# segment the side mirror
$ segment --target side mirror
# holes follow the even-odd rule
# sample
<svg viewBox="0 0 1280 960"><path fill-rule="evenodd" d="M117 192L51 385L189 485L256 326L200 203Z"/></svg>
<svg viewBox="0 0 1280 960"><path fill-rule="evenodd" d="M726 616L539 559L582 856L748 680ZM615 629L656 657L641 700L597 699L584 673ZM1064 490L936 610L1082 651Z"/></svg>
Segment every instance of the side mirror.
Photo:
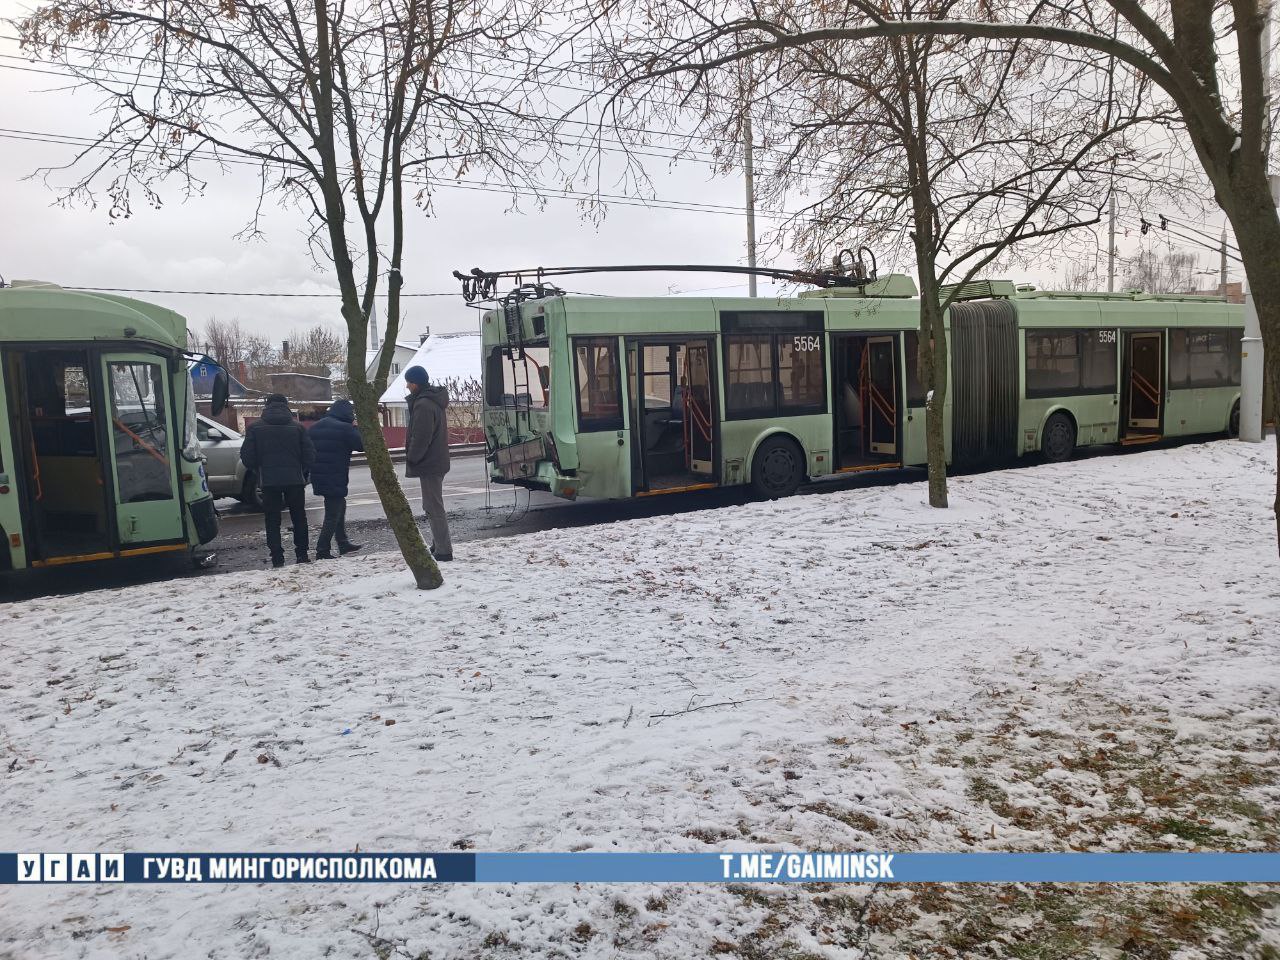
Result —
<svg viewBox="0 0 1280 960"><path fill-rule="evenodd" d="M225 369L220 368L215 376L211 392L211 412L214 417L221 414L226 407L230 389L229 377Z"/></svg>
<svg viewBox="0 0 1280 960"><path fill-rule="evenodd" d="M207 438L208 440L217 442L226 439L226 435L216 428L209 427L207 431Z"/></svg>

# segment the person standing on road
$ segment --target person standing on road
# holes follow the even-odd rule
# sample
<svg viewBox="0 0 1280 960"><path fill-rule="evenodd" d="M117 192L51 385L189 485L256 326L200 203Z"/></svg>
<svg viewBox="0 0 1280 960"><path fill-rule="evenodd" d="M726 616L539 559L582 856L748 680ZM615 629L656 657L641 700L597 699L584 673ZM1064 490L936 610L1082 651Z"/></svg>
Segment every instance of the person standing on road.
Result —
<svg viewBox="0 0 1280 960"><path fill-rule="evenodd" d="M450 457L446 411L449 401L447 389L442 385L431 385L425 368L414 365L405 372L407 390L408 424L406 442L406 476L420 479L423 508L430 525L432 540L431 552L438 562L452 561L452 546L443 497L443 481L450 468Z"/></svg>
<svg viewBox="0 0 1280 960"><path fill-rule="evenodd" d="M295 419L284 394L271 394L266 399L262 417L249 426L245 434L240 456L247 469L257 472L261 487L267 543L273 567L284 566L284 557L281 536L281 517L286 504L291 516L295 554L297 563L308 563L308 529L305 505L307 476L315 461L315 449L305 427Z"/></svg>
<svg viewBox="0 0 1280 960"><path fill-rule="evenodd" d="M360 433L354 425L354 414L351 402L346 399L338 399L330 407L325 417L318 421L309 431L315 450L315 461L311 473L312 490L315 495L324 499L325 511L315 553L316 560L333 559L331 544L336 535L339 555L344 555L360 549L360 545L352 542L348 537L345 528L346 498L348 494L351 453L364 450Z"/></svg>

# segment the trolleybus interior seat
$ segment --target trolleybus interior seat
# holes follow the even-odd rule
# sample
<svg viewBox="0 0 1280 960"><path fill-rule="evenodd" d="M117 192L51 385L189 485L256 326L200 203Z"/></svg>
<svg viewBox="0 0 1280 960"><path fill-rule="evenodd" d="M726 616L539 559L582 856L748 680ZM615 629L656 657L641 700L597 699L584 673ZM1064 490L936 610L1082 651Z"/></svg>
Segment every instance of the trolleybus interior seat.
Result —
<svg viewBox="0 0 1280 960"><path fill-rule="evenodd" d="M738 382L729 384L727 402L730 407L744 410L753 409L770 409L773 405L773 382Z"/></svg>

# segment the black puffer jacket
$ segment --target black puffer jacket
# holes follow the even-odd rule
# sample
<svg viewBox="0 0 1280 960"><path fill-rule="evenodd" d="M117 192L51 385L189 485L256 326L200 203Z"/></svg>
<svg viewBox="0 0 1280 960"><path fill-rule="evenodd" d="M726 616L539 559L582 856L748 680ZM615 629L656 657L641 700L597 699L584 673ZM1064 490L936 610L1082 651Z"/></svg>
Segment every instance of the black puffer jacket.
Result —
<svg viewBox="0 0 1280 960"><path fill-rule="evenodd" d="M449 442L446 410L449 402L447 389L442 385L425 385L416 393L410 393L406 398L408 410L408 425L406 443L406 477L416 477L446 474L450 468Z"/></svg>
<svg viewBox="0 0 1280 960"><path fill-rule="evenodd" d="M241 460L249 470L256 471L261 485L265 487L303 485L315 461L315 449L306 429L296 420L285 402L271 401L265 405L262 418L249 426L241 448Z"/></svg>
<svg viewBox="0 0 1280 960"><path fill-rule="evenodd" d="M354 415L351 402L345 399L339 399L332 404L326 416L310 428L309 434L315 448L315 462L311 472L311 481L314 494L321 497L346 497L348 493L350 457L354 451L363 451L363 443L359 431L354 425Z"/></svg>

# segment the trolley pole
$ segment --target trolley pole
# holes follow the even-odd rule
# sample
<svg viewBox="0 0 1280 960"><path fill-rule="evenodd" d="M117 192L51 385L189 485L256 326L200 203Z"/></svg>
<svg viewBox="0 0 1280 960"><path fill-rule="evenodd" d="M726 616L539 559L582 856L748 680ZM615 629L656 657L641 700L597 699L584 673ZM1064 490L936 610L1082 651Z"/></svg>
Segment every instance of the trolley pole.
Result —
<svg viewBox="0 0 1280 960"><path fill-rule="evenodd" d="M744 115L743 127L746 210L747 248L748 266L754 269L757 265L756 258L754 174L753 149L753 138L751 121L749 112ZM749 277L749 297L757 297L757 277L752 273Z"/></svg>
<svg viewBox="0 0 1280 960"><path fill-rule="evenodd" d="M1259 319L1246 273L1245 280L1245 319L1244 332L1241 342L1241 383L1239 439L1246 442L1261 442L1263 438L1262 413L1264 373L1264 353ZM1269 126L1271 103L1270 67L1271 63L1272 17L1269 5L1264 10L1265 22L1262 36L1261 51L1265 117ZM1276 203L1278 182L1277 177L1270 177L1272 203Z"/></svg>
<svg viewBox="0 0 1280 960"><path fill-rule="evenodd" d="M1115 289L1116 232L1116 202L1114 192L1112 192L1109 201L1108 256L1108 280L1107 293L1113 293Z"/></svg>

